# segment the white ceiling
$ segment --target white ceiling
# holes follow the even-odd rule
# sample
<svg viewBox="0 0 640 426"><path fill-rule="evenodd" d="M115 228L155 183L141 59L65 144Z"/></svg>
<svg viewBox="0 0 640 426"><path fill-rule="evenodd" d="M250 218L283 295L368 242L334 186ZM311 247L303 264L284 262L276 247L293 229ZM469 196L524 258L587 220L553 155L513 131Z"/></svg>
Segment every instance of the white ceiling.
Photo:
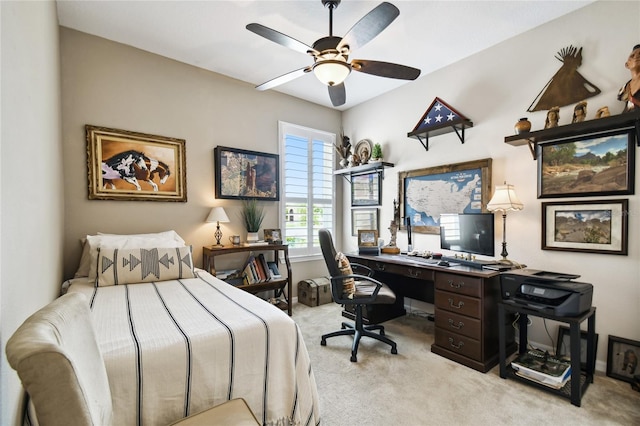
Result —
<svg viewBox="0 0 640 426"><path fill-rule="evenodd" d="M117 1L57 0L57 6L60 25L128 45L256 85L286 73L313 64L311 57L274 43L246 30L245 26L253 22L260 23L309 45L319 38L329 35L329 10L323 7L321 0L271 1L263 0L205 1ZM400 11L400 16L378 36L366 45L352 53L351 58L366 59L393 62L421 69L423 76L489 47L585 6L595 0L511 1L460 1L390 0ZM347 103L336 109L345 110L409 82L353 72L345 81ZM291 82L271 89L332 108L326 88L310 73ZM334 12L333 35L343 37L357 21L378 5L380 1L343 0Z"/></svg>

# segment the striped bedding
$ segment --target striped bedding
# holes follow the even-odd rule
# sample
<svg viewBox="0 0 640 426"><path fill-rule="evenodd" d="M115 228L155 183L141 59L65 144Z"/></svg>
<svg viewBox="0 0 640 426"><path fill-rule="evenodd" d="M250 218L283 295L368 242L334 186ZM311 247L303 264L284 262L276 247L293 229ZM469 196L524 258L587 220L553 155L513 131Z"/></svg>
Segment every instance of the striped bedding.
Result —
<svg viewBox="0 0 640 426"><path fill-rule="evenodd" d="M263 425L316 425L320 423L317 390L306 347L296 323L282 311L254 296L230 285L201 270L196 270L196 278L95 288L87 279L71 279L68 291L84 293L90 301L99 346L104 357L111 389L114 408L114 425L163 425L236 397L244 397Z"/></svg>

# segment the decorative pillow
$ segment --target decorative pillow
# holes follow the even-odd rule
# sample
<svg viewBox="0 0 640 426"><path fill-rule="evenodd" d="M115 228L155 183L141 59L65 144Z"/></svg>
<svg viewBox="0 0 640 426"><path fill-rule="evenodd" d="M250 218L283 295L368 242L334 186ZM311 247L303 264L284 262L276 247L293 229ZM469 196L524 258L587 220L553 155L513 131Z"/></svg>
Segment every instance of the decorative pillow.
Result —
<svg viewBox="0 0 640 426"><path fill-rule="evenodd" d="M338 268L343 275L349 275L353 274L353 272L348 259L342 252L338 252L335 259L337 263ZM347 296L350 299L352 299L356 289L355 286L355 280L352 278L348 278L343 280L343 295Z"/></svg>
<svg viewBox="0 0 640 426"><path fill-rule="evenodd" d="M97 266L98 264L96 284L100 287L106 286L178 279L195 277L192 258L192 246L185 247L121 249L99 248Z"/></svg>
<svg viewBox="0 0 640 426"><path fill-rule="evenodd" d="M108 248L113 249L118 248L123 249L146 248L165 247L163 248L184 247L184 240L177 235L174 231L168 231L155 234L139 234L123 235L109 234L87 235L85 246L88 245L89 261L89 270L88 275L90 279L95 279L97 275L97 265L98 249L103 248ZM81 258L81 265L84 263Z"/></svg>

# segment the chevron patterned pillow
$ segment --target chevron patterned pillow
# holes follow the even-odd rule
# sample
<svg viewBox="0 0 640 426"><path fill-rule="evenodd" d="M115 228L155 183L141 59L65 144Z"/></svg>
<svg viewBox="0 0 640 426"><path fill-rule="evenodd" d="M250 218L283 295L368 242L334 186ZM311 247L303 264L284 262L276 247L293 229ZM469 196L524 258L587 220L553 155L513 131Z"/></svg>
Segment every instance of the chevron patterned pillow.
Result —
<svg viewBox="0 0 640 426"><path fill-rule="evenodd" d="M100 248L97 259L97 272L96 285L100 287L124 284L130 284L196 277L193 270L192 251L192 246L171 248L150 248L120 249Z"/></svg>

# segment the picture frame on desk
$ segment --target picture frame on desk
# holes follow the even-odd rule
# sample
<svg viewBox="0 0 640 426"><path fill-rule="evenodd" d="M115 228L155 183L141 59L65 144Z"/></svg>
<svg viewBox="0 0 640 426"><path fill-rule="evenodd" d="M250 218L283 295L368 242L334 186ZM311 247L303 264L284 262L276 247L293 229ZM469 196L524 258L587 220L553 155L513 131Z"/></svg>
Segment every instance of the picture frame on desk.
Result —
<svg viewBox="0 0 640 426"><path fill-rule="evenodd" d="M491 197L491 172L492 158L483 159L402 172L398 173L398 185L400 218L410 218L411 230L418 233L440 235L440 212L455 213L487 213L486 207ZM402 220L400 224L400 230L406 230L406 221ZM432 209L432 215L427 214Z"/></svg>
<svg viewBox="0 0 640 426"><path fill-rule="evenodd" d="M268 242L270 244L282 244L282 237L281 230L279 229L264 229L264 241Z"/></svg>
<svg viewBox="0 0 640 426"><path fill-rule="evenodd" d="M551 250L624 255L628 254L628 199L618 199L616 200L598 200L574 202L548 202L542 203L542 238L541 249L546 250Z"/></svg>
<svg viewBox="0 0 640 426"><path fill-rule="evenodd" d="M570 328L565 326L559 325L556 351L556 358L570 360ZM586 369L587 347L587 331L581 330L580 335L580 349L581 347L580 355L581 367L584 371ZM595 333L594 342L594 346L597 354L598 333ZM596 355L594 354L594 360Z"/></svg>
<svg viewBox="0 0 640 426"><path fill-rule="evenodd" d="M607 366L606 375L613 378L634 384L638 380L633 377L640 375L640 366L639 362L640 356L640 341L633 340L615 336L609 335L608 343Z"/></svg>
<svg viewBox="0 0 640 426"><path fill-rule="evenodd" d="M565 139L537 145L537 152L538 198L580 197L591 196L625 195L634 193L635 149L635 128L612 131L595 135L591 135Z"/></svg>
<svg viewBox="0 0 640 426"><path fill-rule="evenodd" d="M377 247L378 235L378 230L358 230L358 247Z"/></svg>

